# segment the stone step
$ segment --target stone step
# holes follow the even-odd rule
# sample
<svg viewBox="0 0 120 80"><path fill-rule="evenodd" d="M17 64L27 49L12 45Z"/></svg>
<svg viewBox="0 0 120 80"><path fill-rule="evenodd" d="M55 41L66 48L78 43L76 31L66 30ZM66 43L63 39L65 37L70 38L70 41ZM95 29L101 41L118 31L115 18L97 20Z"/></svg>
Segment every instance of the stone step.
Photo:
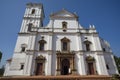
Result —
<svg viewBox="0 0 120 80"><path fill-rule="evenodd" d="M21 76L17 77L18 76L14 77L1 77L0 80L112 80L112 77L108 76L98 76L94 75L88 76L77 76L70 75L66 76L23 76L19 77Z"/></svg>

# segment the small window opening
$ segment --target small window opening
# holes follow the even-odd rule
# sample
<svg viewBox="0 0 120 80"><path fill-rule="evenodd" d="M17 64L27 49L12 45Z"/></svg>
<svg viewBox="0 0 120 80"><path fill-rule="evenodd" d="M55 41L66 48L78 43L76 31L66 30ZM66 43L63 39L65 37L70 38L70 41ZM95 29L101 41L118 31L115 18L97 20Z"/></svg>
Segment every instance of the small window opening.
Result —
<svg viewBox="0 0 120 80"><path fill-rule="evenodd" d="M67 22L62 22L62 26L65 30L67 27Z"/></svg>
<svg viewBox="0 0 120 80"><path fill-rule="evenodd" d="M44 43L40 43L39 51L40 50L44 50Z"/></svg>
<svg viewBox="0 0 120 80"><path fill-rule="evenodd" d="M90 44L86 44L86 50L89 51L90 51Z"/></svg>
<svg viewBox="0 0 120 80"><path fill-rule="evenodd" d="M31 31L32 25L34 24L30 23L28 25L28 31Z"/></svg>
<svg viewBox="0 0 120 80"><path fill-rule="evenodd" d="M90 51L91 49L91 42L87 40L85 41L84 41L86 49L86 51Z"/></svg>
<svg viewBox="0 0 120 80"><path fill-rule="evenodd" d="M33 9L31 13L31 14L35 14L35 9Z"/></svg>
<svg viewBox="0 0 120 80"><path fill-rule="evenodd" d="M44 36L42 36L42 40L39 41L39 50L41 51L45 50L45 45L46 41L44 40Z"/></svg>
<svg viewBox="0 0 120 80"><path fill-rule="evenodd" d="M103 49L104 53L106 50L104 47Z"/></svg>
<svg viewBox="0 0 120 80"><path fill-rule="evenodd" d="M106 68L109 69L109 65L107 64L106 63Z"/></svg>
<svg viewBox="0 0 120 80"><path fill-rule="evenodd" d="M21 51L24 52L25 52L25 47L22 47Z"/></svg>
<svg viewBox="0 0 120 80"><path fill-rule="evenodd" d="M63 42L63 51L67 51L67 42Z"/></svg>
<svg viewBox="0 0 120 80"><path fill-rule="evenodd" d="M24 69L24 64L21 64L20 70L21 68L21 70Z"/></svg>

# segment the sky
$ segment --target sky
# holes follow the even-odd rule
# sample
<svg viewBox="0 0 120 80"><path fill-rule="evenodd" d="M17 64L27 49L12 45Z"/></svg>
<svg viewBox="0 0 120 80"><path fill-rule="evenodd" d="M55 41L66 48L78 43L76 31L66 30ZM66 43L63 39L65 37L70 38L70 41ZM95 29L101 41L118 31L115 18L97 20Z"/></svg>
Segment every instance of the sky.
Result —
<svg viewBox="0 0 120 80"><path fill-rule="evenodd" d="M26 6L26 3L30 2L37 3L42 3L43 5L45 14L44 25L47 25L49 21L49 16L51 13L59 11L64 8L65 9L71 12L76 12L76 13L79 17L79 22L84 28L88 28L90 24L91 25L95 25L96 28L99 34L99 36L106 40L110 43L112 50L114 54L115 55L120 57L120 18L120 0L0 0L0 50L3 54L3 56L0 65L1 66L5 64L7 59L11 58L13 56L15 44L16 44L17 37L21 26L22 21Z"/></svg>

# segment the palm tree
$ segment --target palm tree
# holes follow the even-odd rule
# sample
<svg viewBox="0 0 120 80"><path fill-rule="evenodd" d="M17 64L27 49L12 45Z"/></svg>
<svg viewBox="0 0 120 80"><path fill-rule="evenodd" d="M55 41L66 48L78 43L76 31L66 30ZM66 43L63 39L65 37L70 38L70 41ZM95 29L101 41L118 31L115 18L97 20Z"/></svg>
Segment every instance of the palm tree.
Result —
<svg viewBox="0 0 120 80"><path fill-rule="evenodd" d="M2 58L2 52L0 50L0 62Z"/></svg>
<svg viewBox="0 0 120 80"><path fill-rule="evenodd" d="M114 56L115 61L119 72L120 74L120 57Z"/></svg>

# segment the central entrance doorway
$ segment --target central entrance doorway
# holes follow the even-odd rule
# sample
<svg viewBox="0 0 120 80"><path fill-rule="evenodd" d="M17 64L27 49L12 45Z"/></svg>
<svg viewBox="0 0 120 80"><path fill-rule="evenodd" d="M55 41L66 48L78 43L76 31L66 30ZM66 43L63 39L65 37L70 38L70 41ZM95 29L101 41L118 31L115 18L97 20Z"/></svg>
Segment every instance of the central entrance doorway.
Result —
<svg viewBox="0 0 120 80"><path fill-rule="evenodd" d="M70 63L68 59L63 59L61 63L61 75L68 75L69 73Z"/></svg>

